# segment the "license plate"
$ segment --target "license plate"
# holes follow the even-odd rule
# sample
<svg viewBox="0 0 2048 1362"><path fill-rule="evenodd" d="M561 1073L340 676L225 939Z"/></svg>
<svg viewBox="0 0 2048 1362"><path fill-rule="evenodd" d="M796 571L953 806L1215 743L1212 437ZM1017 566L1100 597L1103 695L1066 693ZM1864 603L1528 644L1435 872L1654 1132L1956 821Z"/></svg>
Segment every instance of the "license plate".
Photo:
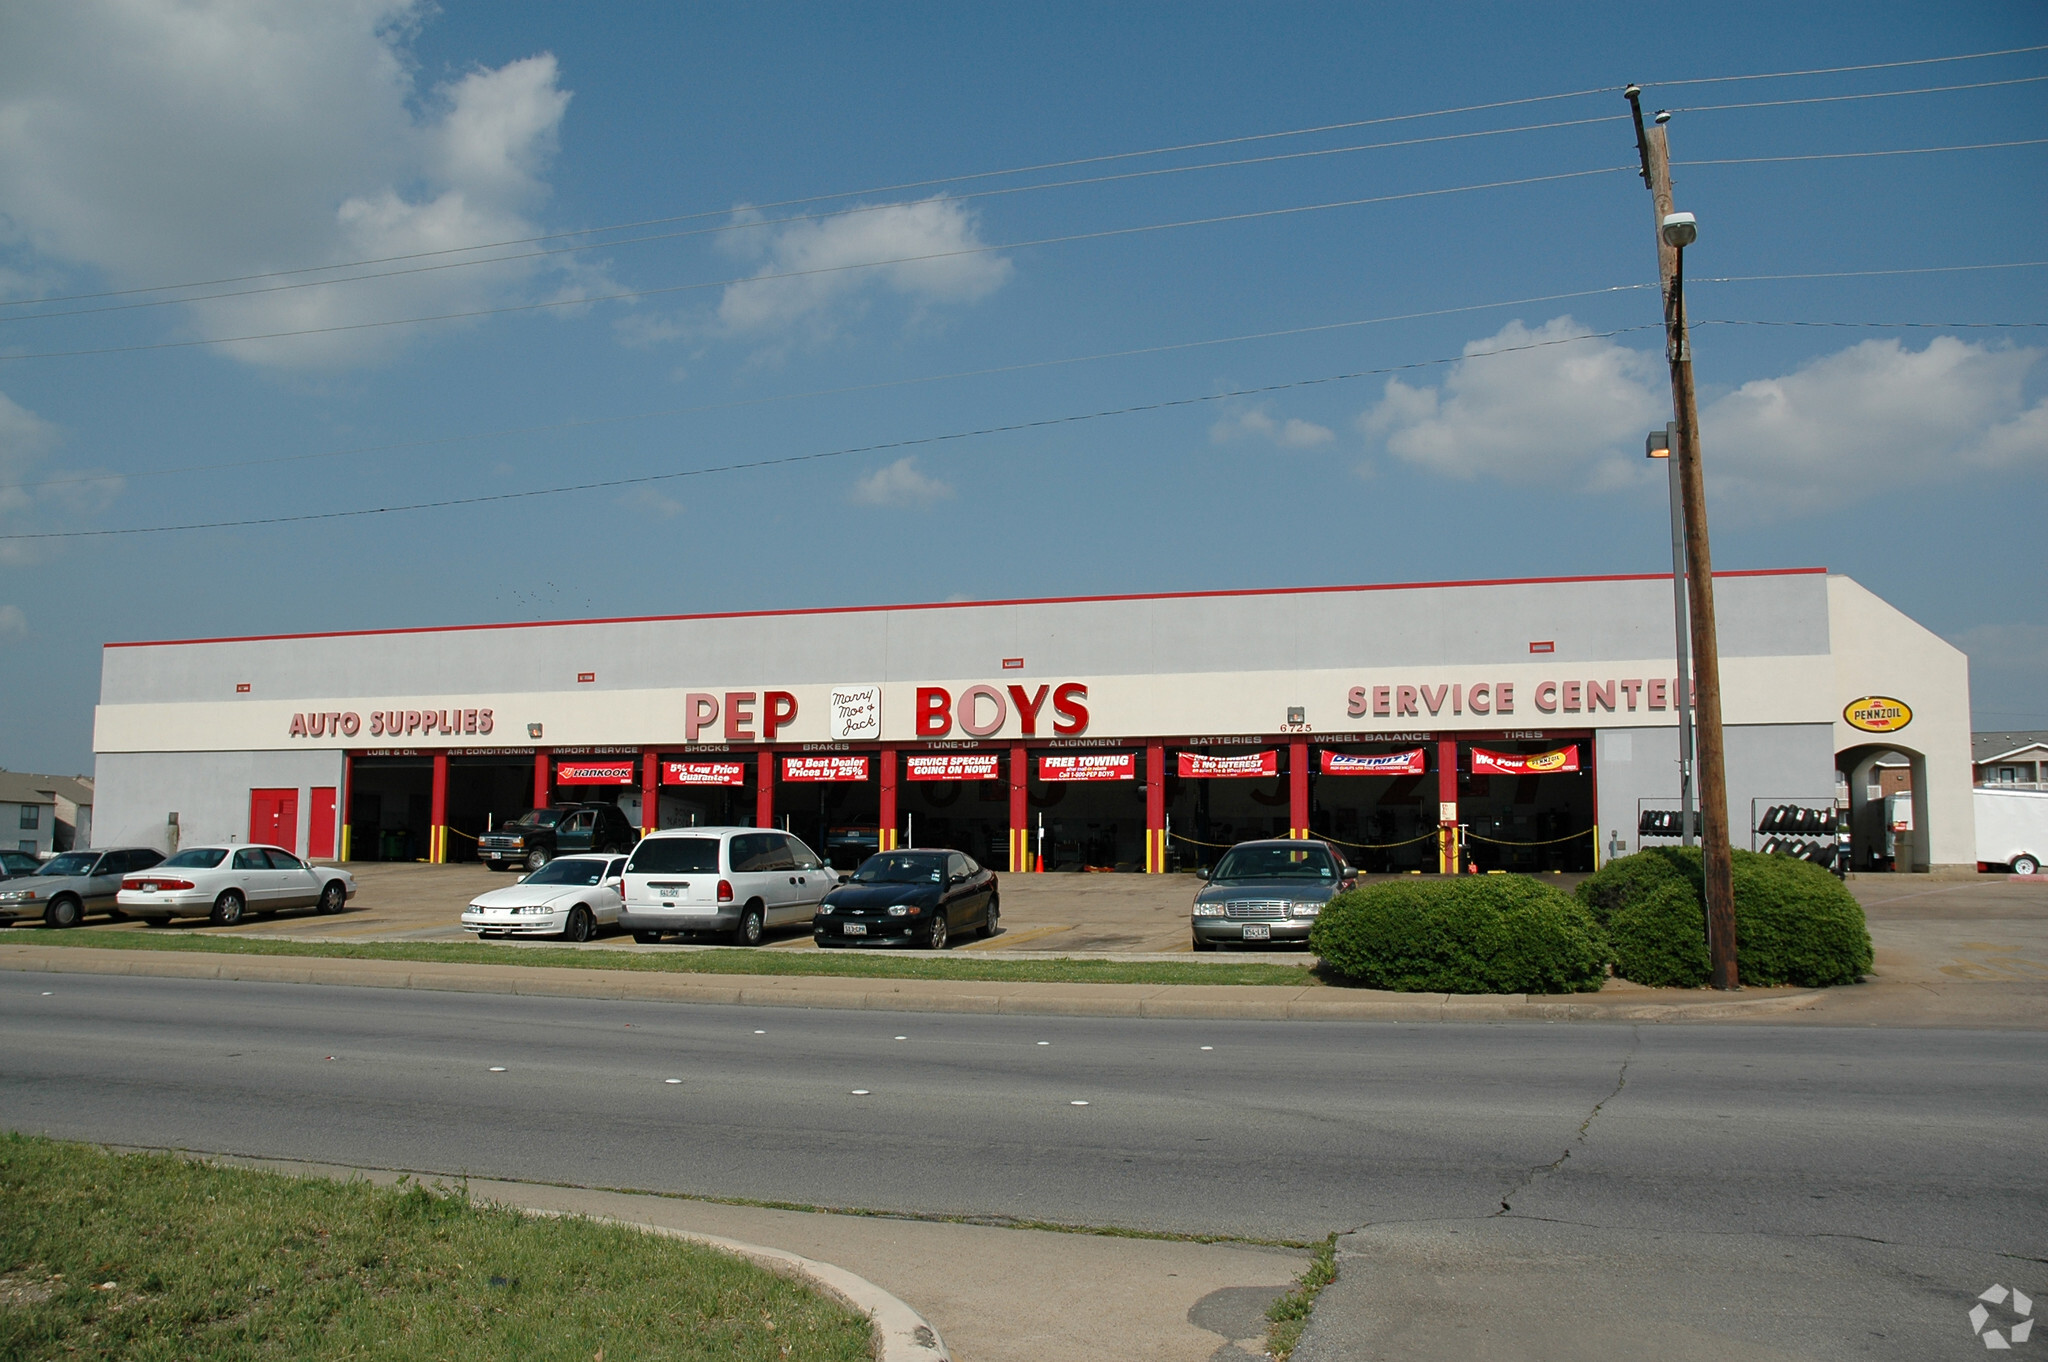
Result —
<svg viewBox="0 0 2048 1362"><path fill-rule="evenodd" d="M843 925L844 935L853 936L864 936L868 934L867 924L862 923L850 922Z"/></svg>
<svg viewBox="0 0 2048 1362"><path fill-rule="evenodd" d="M157 884L149 881L141 886L142 891L148 893L153 893L157 892L158 888Z"/></svg>
<svg viewBox="0 0 2048 1362"><path fill-rule="evenodd" d="M1242 929L1244 940L1271 940L1271 928L1267 925L1245 925Z"/></svg>

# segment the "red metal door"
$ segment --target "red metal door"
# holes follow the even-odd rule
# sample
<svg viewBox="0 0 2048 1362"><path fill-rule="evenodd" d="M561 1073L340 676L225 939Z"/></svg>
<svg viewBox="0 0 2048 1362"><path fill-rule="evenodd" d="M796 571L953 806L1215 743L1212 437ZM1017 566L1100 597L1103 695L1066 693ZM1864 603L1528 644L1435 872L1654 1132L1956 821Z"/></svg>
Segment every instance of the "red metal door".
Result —
<svg viewBox="0 0 2048 1362"><path fill-rule="evenodd" d="M298 792L296 788L280 789L255 789L251 791L250 841L277 846L295 852Z"/></svg>
<svg viewBox="0 0 2048 1362"><path fill-rule="evenodd" d="M311 791L308 836L308 856L315 859L332 858L335 854L336 826L336 801L337 791L335 787L313 787Z"/></svg>

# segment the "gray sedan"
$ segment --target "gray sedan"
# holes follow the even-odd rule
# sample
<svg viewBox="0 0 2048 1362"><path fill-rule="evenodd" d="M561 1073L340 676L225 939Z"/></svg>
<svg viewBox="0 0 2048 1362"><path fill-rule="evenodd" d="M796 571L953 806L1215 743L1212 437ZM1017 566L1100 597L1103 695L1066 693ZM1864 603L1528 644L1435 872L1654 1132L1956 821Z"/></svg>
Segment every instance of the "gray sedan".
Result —
<svg viewBox="0 0 2048 1362"><path fill-rule="evenodd" d="M49 927L76 927L87 913L116 912L116 899L123 875L155 865L163 860L163 854L149 847L62 852L43 863L34 874L0 882L0 924L39 916Z"/></svg>
<svg viewBox="0 0 2048 1362"><path fill-rule="evenodd" d="M1322 907L1338 893L1356 886L1356 873L1328 844L1318 841L1277 839L1242 843L1225 852L1212 871L1204 875L1208 882L1197 894L1192 911L1192 946L1197 951L1215 950L1224 944L1287 942L1305 944Z"/></svg>

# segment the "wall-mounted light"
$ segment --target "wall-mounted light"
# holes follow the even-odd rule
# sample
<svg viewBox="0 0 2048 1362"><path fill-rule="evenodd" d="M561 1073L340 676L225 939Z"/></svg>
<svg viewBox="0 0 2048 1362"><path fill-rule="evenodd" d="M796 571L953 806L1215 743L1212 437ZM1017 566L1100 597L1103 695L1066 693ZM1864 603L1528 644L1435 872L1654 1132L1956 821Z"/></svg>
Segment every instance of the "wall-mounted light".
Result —
<svg viewBox="0 0 2048 1362"><path fill-rule="evenodd" d="M1295 726L1305 724L1305 707L1295 706L1287 708L1287 724Z"/></svg>
<svg viewBox="0 0 2048 1362"><path fill-rule="evenodd" d="M528 723L527 730L530 739L537 740L541 738L543 733L543 725L540 723Z"/></svg>

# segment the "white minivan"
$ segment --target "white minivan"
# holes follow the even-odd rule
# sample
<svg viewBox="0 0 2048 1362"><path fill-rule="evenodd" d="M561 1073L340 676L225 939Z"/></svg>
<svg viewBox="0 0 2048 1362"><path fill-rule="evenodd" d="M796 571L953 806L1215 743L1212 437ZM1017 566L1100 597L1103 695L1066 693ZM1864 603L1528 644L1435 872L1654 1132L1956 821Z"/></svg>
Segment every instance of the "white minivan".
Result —
<svg viewBox="0 0 2048 1362"><path fill-rule="evenodd" d="M665 934L718 934L737 945L757 946L769 929L809 925L824 894L839 883L837 875L799 838L773 828L695 827L663 830L646 835L634 849L624 871L624 904L618 921L640 943L653 943Z"/></svg>

